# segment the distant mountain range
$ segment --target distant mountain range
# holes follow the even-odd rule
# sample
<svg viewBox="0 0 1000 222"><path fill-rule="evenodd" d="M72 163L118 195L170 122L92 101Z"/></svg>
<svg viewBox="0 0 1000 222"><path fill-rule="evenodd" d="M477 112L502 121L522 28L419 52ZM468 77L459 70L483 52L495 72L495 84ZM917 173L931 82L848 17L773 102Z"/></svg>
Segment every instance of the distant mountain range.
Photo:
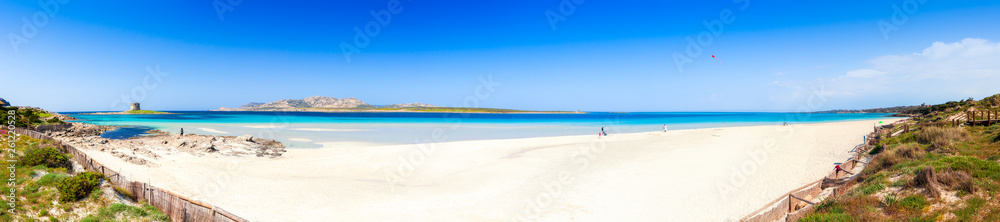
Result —
<svg viewBox="0 0 1000 222"><path fill-rule="evenodd" d="M381 106L371 105L353 97L340 99L331 97L319 96L315 96L302 99L288 99L280 100L268 103L260 103L252 102L236 108L219 107L218 111L302 111L322 109L367 109L390 108L434 107L438 107L430 104L416 103L396 104Z"/></svg>

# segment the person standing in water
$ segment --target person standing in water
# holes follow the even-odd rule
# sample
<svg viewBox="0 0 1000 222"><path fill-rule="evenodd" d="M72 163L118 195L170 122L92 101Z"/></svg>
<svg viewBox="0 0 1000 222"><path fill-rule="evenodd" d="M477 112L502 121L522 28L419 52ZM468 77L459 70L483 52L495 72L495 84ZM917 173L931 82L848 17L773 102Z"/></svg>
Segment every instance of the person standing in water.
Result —
<svg viewBox="0 0 1000 222"><path fill-rule="evenodd" d="M663 130L665 133L668 129L667 125L665 123L663 126Z"/></svg>
<svg viewBox="0 0 1000 222"><path fill-rule="evenodd" d="M184 131L182 127L180 130L180 136L183 136L184 135Z"/></svg>

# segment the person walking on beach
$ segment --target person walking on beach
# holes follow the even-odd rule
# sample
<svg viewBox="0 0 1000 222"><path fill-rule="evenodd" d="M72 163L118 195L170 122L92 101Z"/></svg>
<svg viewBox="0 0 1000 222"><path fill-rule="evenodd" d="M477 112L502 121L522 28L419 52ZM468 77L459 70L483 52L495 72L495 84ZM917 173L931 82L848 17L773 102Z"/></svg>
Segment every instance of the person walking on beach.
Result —
<svg viewBox="0 0 1000 222"><path fill-rule="evenodd" d="M604 131L604 127L601 127L601 133L603 136L607 136L607 134L605 130Z"/></svg>
<svg viewBox="0 0 1000 222"><path fill-rule="evenodd" d="M183 136L184 135L184 131L182 127L180 130L180 136Z"/></svg>
<svg viewBox="0 0 1000 222"><path fill-rule="evenodd" d="M668 129L667 125L665 123L663 126L663 130L665 133Z"/></svg>
<svg viewBox="0 0 1000 222"><path fill-rule="evenodd" d="M835 174L840 174L838 173L842 171L848 174L852 175L854 174L850 172L843 169L842 169L840 165L836 165L835 168L836 171Z"/></svg>

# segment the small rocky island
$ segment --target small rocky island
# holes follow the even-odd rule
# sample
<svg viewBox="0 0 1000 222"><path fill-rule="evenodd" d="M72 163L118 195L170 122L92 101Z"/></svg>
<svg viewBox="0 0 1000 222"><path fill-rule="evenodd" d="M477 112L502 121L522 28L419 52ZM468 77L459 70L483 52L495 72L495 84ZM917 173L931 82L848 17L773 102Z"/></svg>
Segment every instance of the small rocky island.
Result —
<svg viewBox="0 0 1000 222"><path fill-rule="evenodd" d="M130 109L126 111L118 112L103 112L89 113L85 113L83 114L98 115L118 115L141 114L176 114L174 113L164 112L160 111L144 110L141 109L139 103L131 103L130 105Z"/></svg>

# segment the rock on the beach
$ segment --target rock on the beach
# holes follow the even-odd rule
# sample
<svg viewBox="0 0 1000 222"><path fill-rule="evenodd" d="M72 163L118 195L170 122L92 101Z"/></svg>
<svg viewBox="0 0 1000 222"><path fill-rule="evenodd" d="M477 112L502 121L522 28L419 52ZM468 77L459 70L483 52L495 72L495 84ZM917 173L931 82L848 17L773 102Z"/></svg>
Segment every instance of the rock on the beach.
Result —
<svg viewBox="0 0 1000 222"><path fill-rule="evenodd" d="M253 142L253 136L249 134L245 134L247 135L243 135L236 138L238 141L242 141Z"/></svg>
<svg viewBox="0 0 1000 222"><path fill-rule="evenodd" d="M116 158L128 163L153 167L159 166L157 160L161 160L161 155L168 155L180 152L190 153L196 156L214 155L237 156L253 156L271 158L279 158L285 151L284 145L272 139L256 138L249 134L237 137L233 136L187 135L180 137L175 135L165 134L142 136L125 139L105 139L98 136L102 132L114 128L90 124L72 123L68 125L58 128L53 128L46 131L47 134L54 137L58 140L67 141L72 145L84 149L91 149L110 154Z"/></svg>

